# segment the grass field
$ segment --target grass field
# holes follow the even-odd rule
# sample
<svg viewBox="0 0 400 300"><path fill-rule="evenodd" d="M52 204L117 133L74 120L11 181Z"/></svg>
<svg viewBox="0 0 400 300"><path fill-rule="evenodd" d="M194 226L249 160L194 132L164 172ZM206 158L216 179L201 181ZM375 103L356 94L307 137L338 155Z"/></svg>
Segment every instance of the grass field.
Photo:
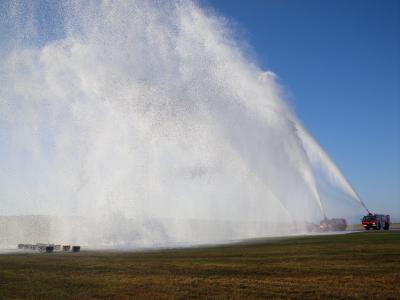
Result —
<svg viewBox="0 0 400 300"><path fill-rule="evenodd" d="M78 254L29 254L25 253L0 255L0 299L24 298L37 299L87 299L96 298L119 299L148 299L161 298L170 299L211 298L215 299L266 298L298 299L363 298L400 299L400 231L381 232L371 231L340 235L294 237L278 239L258 239L239 244L214 247L142 252L82 252Z"/></svg>

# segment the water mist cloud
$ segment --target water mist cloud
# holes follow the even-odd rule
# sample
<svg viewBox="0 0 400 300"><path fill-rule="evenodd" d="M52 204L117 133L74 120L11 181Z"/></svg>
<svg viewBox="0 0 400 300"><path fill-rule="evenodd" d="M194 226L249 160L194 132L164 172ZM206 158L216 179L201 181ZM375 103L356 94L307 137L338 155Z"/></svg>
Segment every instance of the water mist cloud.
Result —
<svg viewBox="0 0 400 300"><path fill-rule="evenodd" d="M173 242L211 242L269 234L294 232L293 223L318 221L328 206L330 215L335 215L336 202L342 202L359 211L357 195L331 160L306 131L283 99L274 73L260 69L245 57L221 17L210 15L191 1L66 1L57 5L45 2L6 1L2 4L2 40L0 66L0 163L0 215L22 215L78 216L72 225L66 221L53 227L53 234L96 246L133 247L137 245L163 245Z"/></svg>

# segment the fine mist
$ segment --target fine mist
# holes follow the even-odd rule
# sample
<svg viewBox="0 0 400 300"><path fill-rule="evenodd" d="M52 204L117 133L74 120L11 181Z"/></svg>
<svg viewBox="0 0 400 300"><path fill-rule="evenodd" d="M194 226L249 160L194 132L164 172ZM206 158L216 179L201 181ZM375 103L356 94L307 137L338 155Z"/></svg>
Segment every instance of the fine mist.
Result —
<svg viewBox="0 0 400 300"><path fill-rule="evenodd" d="M326 215L330 217L345 217L362 213L360 201L348 182L323 150L303 127L283 98L274 73L262 70L244 54L227 21L190 1L125 1L64 1L58 4L52 1L1 1L0 9L0 211L3 237L0 246L21 242L76 242L93 247L132 248L219 242L259 236L305 232L309 222L318 222Z"/></svg>

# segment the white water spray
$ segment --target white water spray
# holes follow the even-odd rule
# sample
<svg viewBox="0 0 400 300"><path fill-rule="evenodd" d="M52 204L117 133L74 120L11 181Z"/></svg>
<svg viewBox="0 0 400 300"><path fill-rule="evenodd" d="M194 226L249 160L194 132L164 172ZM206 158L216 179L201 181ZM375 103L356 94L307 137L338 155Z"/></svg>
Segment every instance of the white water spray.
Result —
<svg viewBox="0 0 400 300"><path fill-rule="evenodd" d="M300 124L282 97L273 73L262 71L245 57L222 17L211 15L190 1L163 2L155 1L67 1L57 5L46 1L2 1L1 7L0 85L0 215L41 215L54 216L38 227L50 227L48 231L21 233L28 226L20 226L17 236L33 240L38 236L45 239L74 240L93 246L129 247L144 246L160 246L176 243L214 242L273 234L287 234L301 231L305 222L319 221L327 211L333 217L346 205L347 209L359 210L357 195L331 160ZM26 217L25 223L39 222L35 217Z"/></svg>

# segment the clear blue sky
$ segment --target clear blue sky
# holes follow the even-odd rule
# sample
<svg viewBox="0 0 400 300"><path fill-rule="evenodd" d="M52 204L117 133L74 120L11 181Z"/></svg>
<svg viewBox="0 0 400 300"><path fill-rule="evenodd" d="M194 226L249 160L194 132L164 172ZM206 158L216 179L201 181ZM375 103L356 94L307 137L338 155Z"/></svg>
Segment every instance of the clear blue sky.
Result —
<svg viewBox="0 0 400 300"><path fill-rule="evenodd" d="M262 68L277 73L288 94L288 99L305 125L330 155L361 196L371 210L378 213L389 213L398 218L400 217L400 1L340 0L333 1L311 0L253 0L243 1L205 0L200 2L204 6L213 8L232 22L238 37L248 42L253 47L249 53L255 57Z"/></svg>

